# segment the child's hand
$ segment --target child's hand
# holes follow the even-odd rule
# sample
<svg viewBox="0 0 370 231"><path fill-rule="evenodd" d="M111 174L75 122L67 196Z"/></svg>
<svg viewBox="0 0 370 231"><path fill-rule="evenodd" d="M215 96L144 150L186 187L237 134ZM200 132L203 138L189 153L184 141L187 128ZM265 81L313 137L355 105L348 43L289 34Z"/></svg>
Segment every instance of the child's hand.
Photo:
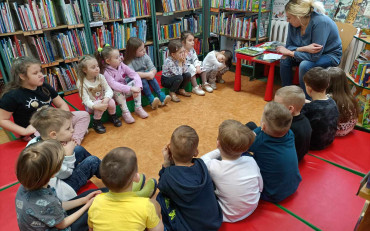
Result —
<svg viewBox="0 0 370 231"><path fill-rule="evenodd" d="M201 69L200 66L197 66L196 69L196 73L199 74L203 71Z"/></svg>
<svg viewBox="0 0 370 231"><path fill-rule="evenodd" d="M141 88L137 87L131 87L131 89L130 89L132 93L140 93L141 92Z"/></svg>
<svg viewBox="0 0 370 231"><path fill-rule="evenodd" d="M101 190L97 190L95 191L94 191L88 194L88 195L84 197L85 201L85 203L89 203L90 200L94 198L101 193L103 192Z"/></svg>
<svg viewBox="0 0 370 231"><path fill-rule="evenodd" d="M26 127L23 134L20 135L27 136L33 134L37 131L36 130L32 125L30 125Z"/></svg>
<svg viewBox="0 0 370 231"><path fill-rule="evenodd" d="M102 104L108 104L108 103L110 100L110 98L107 98L107 97L103 99Z"/></svg>
<svg viewBox="0 0 370 231"><path fill-rule="evenodd" d="M108 104L101 102L102 103L95 104L93 107L94 110L104 111L107 110L108 106Z"/></svg>
<svg viewBox="0 0 370 231"><path fill-rule="evenodd" d="M65 150L65 156L69 156L73 155L74 151L74 149L76 146L77 145L75 141L73 140L66 142L62 142L62 144Z"/></svg>
<svg viewBox="0 0 370 231"><path fill-rule="evenodd" d="M162 153L164 158L163 167L169 167L171 165L172 159L171 150L170 152L169 144L168 144L163 148Z"/></svg>

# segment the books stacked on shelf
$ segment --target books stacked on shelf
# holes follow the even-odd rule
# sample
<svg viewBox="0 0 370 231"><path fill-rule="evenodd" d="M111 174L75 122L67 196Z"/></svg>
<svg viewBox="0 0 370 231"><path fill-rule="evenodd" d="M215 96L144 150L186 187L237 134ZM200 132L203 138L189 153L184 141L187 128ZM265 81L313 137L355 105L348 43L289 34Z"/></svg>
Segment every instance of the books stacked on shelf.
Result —
<svg viewBox="0 0 370 231"><path fill-rule="evenodd" d="M135 17L140 16L150 15L151 13L151 9L150 0L122 0L122 10L125 18Z"/></svg>
<svg viewBox="0 0 370 231"><path fill-rule="evenodd" d="M220 1L222 2L222 0L216 0L211 0L211 8L219 8L220 6Z"/></svg>
<svg viewBox="0 0 370 231"><path fill-rule="evenodd" d="M6 33L15 32L15 29L12 16L10 12L10 8L8 2L1 2L0 5L0 33Z"/></svg>
<svg viewBox="0 0 370 231"><path fill-rule="evenodd" d="M77 64L78 63L74 62L72 63L57 67L53 67L48 70L46 77L46 81L57 91L68 91L76 89L77 75Z"/></svg>
<svg viewBox="0 0 370 231"><path fill-rule="evenodd" d="M225 35L238 38L250 39L256 35L256 24L255 22L256 16L247 16L243 14L227 14L224 12L219 15L220 23L219 32L221 35Z"/></svg>
<svg viewBox="0 0 370 231"><path fill-rule="evenodd" d="M370 127L370 90L365 89L361 90L354 85L351 85L351 83L350 83L351 91L353 95L358 103L359 107L358 118L358 125L362 126L369 129Z"/></svg>
<svg viewBox="0 0 370 231"><path fill-rule="evenodd" d="M354 61L354 62L350 70L349 75L353 78L354 82L363 87L369 87L370 85L370 78L369 80L370 74L370 60L367 60L365 56L362 55L362 52Z"/></svg>
<svg viewBox="0 0 370 231"><path fill-rule="evenodd" d="M169 51L167 46L162 46L159 50L159 64L161 68L165 60L169 55Z"/></svg>
<svg viewBox="0 0 370 231"><path fill-rule="evenodd" d="M45 28L56 27L57 25L56 19L56 15L54 10L55 8L51 0L43 0L36 3L36 0L27 0L28 3L19 6L17 2L12 2L12 6L15 11L15 16L16 14L19 23L23 31L38 30Z"/></svg>
<svg viewBox="0 0 370 231"><path fill-rule="evenodd" d="M58 33L52 36L54 40L59 52L59 56L63 58L64 59L69 59L80 56L90 53L88 47L85 33L84 29L80 30L79 30L73 29L75 30L69 30L64 33Z"/></svg>
<svg viewBox="0 0 370 231"><path fill-rule="evenodd" d="M260 8L259 4L259 0L211 0L211 8L219 8L229 10L248 11L258 12L259 8ZM263 0L262 2L261 0L261 10L262 12L267 10L268 6L267 5L267 1Z"/></svg>
<svg viewBox="0 0 370 231"><path fill-rule="evenodd" d="M147 46L145 47L147 55L151 58L151 59L154 64L154 46L150 45L152 46Z"/></svg>
<svg viewBox="0 0 370 231"><path fill-rule="evenodd" d="M28 55L27 52L26 45L23 43L14 35L12 40L10 37L4 38L0 40L1 44L1 48L0 49L2 49L5 55L5 64L7 64L7 66L11 66L13 59L19 57Z"/></svg>
<svg viewBox="0 0 370 231"><path fill-rule="evenodd" d="M220 23L218 19L219 19L219 15L211 15L210 18L210 32L212 33L219 34L219 29Z"/></svg>
<svg viewBox="0 0 370 231"><path fill-rule="evenodd" d="M42 37L37 36L33 37L34 36L29 36L28 39L29 45L31 50L33 54L37 54L38 58L41 62L43 64L51 63L55 61L55 51L54 51L50 41L48 40L46 36Z"/></svg>
<svg viewBox="0 0 370 231"><path fill-rule="evenodd" d="M181 31L190 31L195 34L200 33L202 30L202 24L203 18L202 14L194 14L190 15L187 15L183 17L178 17L175 19L181 22Z"/></svg>
<svg viewBox="0 0 370 231"><path fill-rule="evenodd" d="M158 39L161 44L161 41L174 38L180 38L181 34L181 23L179 22L172 23L167 25L161 25L158 19L157 21L157 25Z"/></svg>
<svg viewBox="0 0 370 231"><path fill-rule="evenodd" d="M195 38L194 41L194 48L195 50L198 55L202 54L202 48L203 50L202 43L203 40L199 38Z"/></svg>
<svg viewBox="0 0 370 231"><path fill-rule="evenodd" d="M89 3L89 15L90 21L97 21L113 19L117 19L121 18L120 8L119 1L107 0L103 0L97 3L93 2Z"/></svg>
<svg viewBox="0 0 370 231"><path fill-rule="evenodd" d="M62 22L63 23L67 25L74 25L83 23L79 4L77 0L70 0L70 3L66 4L64 0L57 0L55 3L57 7L57 11L58 15Z"/></svg>
<svg viewBox="0 0 370 231"><path fill-rule="evenodd" d="M162 0L162 4L160 4L160 0L157 0L156 2L156 6L157 12L170 12L179 11L197 8L201 8L202 6L202 0Z"/></svg>

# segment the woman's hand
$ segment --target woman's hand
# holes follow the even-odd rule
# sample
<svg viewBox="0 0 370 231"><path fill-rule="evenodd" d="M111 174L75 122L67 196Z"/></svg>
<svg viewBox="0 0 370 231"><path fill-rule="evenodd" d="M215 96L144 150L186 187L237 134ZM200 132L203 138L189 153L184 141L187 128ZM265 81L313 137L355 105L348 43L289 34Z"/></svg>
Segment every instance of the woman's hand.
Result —
<svg viewBox="0 0 370 231"><path fill-rule="evenodd" d="M276 49L278 53L283 54L281 55L289 56L293 57L294 56L294 52L289 50L283 46L278 46Z"/></svg>
<svg viewBox="0 0 370 231"><path fill-rule="evenodd" d="M297 51L300 51L309 53L314 54L320 52L322 50L323 46L315 43L312 43L312 44L302 47L298 48Z"/></svg>

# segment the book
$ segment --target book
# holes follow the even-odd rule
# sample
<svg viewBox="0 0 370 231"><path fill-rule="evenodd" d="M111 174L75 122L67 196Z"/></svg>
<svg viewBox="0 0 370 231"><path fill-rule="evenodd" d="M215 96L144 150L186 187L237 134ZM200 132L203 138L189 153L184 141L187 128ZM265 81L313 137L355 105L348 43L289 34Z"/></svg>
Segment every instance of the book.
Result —
<svg viewBox="0 0 370 231"><path fill-rule="evenodd" d="M250 56L256 56L262 54L263 54L264 50L263 49L259 50L251 47L245 47L235 50L236 53L239 53L244 54Z"/></svg>
<svg viewBox="0 0 370 231"><path fill-rule="evenodd" d="M365 97L365 103L363 113L362 126L366 128L370 128L370 94L367 94Z"/></svg>
<svg viewBox="0 0 370 231"><path fill-rule="evenodd" d="M277 41L272 41L270 42L266 42L259 46L257 47L261 48L265 49L264 50L273 52L277 52L276 49L279 46L285 46L285 44L281 42Z"/></svg>

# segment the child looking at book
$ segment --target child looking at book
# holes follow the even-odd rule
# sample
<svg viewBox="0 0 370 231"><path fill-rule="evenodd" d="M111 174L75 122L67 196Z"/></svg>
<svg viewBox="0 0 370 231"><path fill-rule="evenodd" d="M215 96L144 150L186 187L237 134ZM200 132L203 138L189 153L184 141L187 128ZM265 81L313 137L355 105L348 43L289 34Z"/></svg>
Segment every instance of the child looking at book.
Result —
<svg viewBox="0 0 370 231"><path fill-rule="evenodd" d="M157 109L159 105L164 106L171 100L171 97L167 95L167 96L162 92L158 83L155 77L157 71L150 58L145 51L145 46L144 42L140 39L136 37L131 37L128 41L126 46L126 50L124 59L124 63L135 71L141 78L143 89L144 94L148 99L151 105L152 109ZM157 96L158 97L154 97L151 91L150 87L153 89Z"/></svg>
<svg viewBox="0 0 370 231"><path fill-rule="evenodd" d="M143 230L156 231L163 230L163 224L160 218L160 208L157 202L148 198L138 197L132 189L133 182L139 182L139 177L136 153L132 149L125 147L119 147L112 150L103 158L101 166L101 171L103 183L109 188L109 192L98 195L95 199L88 213L88 224L91 230ZM151 197L155 192L155 187L152 191Z"/></svg>
<svg viewBox="0 0 370 231"><path fill-rule="evenodd" d="M55 139L62 143L62 144L65 149L63 162L59 171L51 179L49 183L50 186L55 188L56 194L61 201L66 201L76 196L79 189L85 185L90 178L94 175L100 178L99 168L101 160L97 157L90 154L86 149L81 146L76 146L75 142L72 140L73 128L71 125L72 117L72 113L61 109L46 106L41 108L32 115L30 122L39 132L40 136L33 139L27 144L29 145L44 140Z"/></svg>
<svg viewBox="0 0 370 231"><path fill-rule="evenodd" d="M97 52L96 50L95 57L97 58L100 68L101 73L104 73L106 80L113 91L113 97L118 104L121 108L122 112L122 116L125 122L129 124L134 123L135 121L130 112L127 106L126 99L131 96L133 97L135 105L135 113L140 117L144 119L148 117L148 115L142 107L141 102L141 98L142 82L140 76L134 71L123 63L120 56L119 50L108 45L107 43L103 48L99 48Z"/></svg>
<svg viewBox="0 0 370 231"><path fill-rule="evenodd" d="M62 201L56 196L55 192L48 184L49 181L60 169L64 160L65 152L63 147L59 141L55 140L41 141L28 147L22 151L17 160L16 171L17 178L21 184L16 195L15 202L18 226L20 230L87 230L87 220L81 218L87 211L97 194L102 192L98 190L93 192L84 197L68 201ZM77 211L72 213L67 210L78 209Z"/></svg>
<svg viewBox="0 0 370 231"><path fill-rule="evenodd" d="M177 40L171 40L168 45L169 55L164 62L162 70L161 82L162 86L168 88L170 92L171 100L175 102L180 102L180 100L175 93L188 97L192 95L184 90L185 87L189 82L191 78L191 74L188 72L186 72L185 57L185 50L182 45L181 41Z"/></svg>
<svg viewBox="0 0 370 231"><path fill-rule="evenodd" d="M223 222L236 222L250 216L257 207L258 203L263 187L263 183L259 167L253 158L249 156L240 156L253 144L256 135L247 127L238 121L232 120L225 120L219 127L219 131L217 141L217 149L200 157L206 165L215 185L215 193L218 199L219 204L223 212Z"/></svg>
<svg viewBox="0 0 370 231"><path fill-rule="evenodd" d="M104 111L108 110L110 120L116 127L120 127L122 125L121 121L117 118L116 113L116 106L115 102L112 98L114 93L107 83L104 76L100 73L100 69L96 58L87 55L81 58L78 65L78 73L79 79L77 82L77 86L79 90L79 94L85 107L87 112L94 113L94 119L92 125L93 129L98 133L101 134L106 132L106 129L102 123L101 118L104 112Z"/></svg>
<svg viewBox="0 0 370 231"><path fill-rule="evenodd" d="M216 81L223 82L224 82L222 79L222 75L231 67L232 57L233 56L231 51L227 50L224 50L220 51L213 51L209 52L203 61L203 68L204 72L201 74L203 83L203 88L208 92L213 92L213 90L217 89L216 82Z"/></svg>
<svg viewBox="0 0 370 231"><path fill-rule="evenodd" d="M306 103L303 107L301 112L307 117L310 122L312 128L312 132L310 144L310 150L321 150L325 148L333 142L337 130L337 126L339 114L337 106L334 100L326 95L326 91L329 85L329 74L327 70L321 67L314 67L305 74L303 78L306 88L306 92L312 99L311 103Z"/></svg>
<svg viewBox="0 0 370 231"><path fill-rule="evenodd" d="M32 115L37 109L45 105L51 106L51 104L66 111L69 111L69 107L66 103L50 85L44 82L44 75L41 70L41 62L31 57L20 57L13 60L11 72L11 80L5 87L2 93L0 101L0 127L20 135L27 141L31 139L36 130L29 122ZM72 123L74 128L73 139L79 144L81 143L87 131L90 120L89 114L85 111L74 111L73 113ZM13 116L14 122L11 119Z"/></svg>
<svg viewBox="0 0 370 231"><path fill-rule="evenodd" d="M187 31L185 31L181 33L181 40L186 52L186 58L185 65L187 69L187 70L191 75L191 81L193 88L192 87L192 92L197 95L203 96L205 93L198 84L196 78L196 74L201 74L202 72L201 66L202 62L198 60L198 56L194 48L194 36L191 32Z"/></svg>
<svg viewBox="0 0 370 231"><path fill-rule="evenodd" d="M330 83L327 92L333 99L336 102L339 113L339 115L337 127L336 136L344 136L353 130L358 120L358 104L356 100L350 90L346 74L341 68L335 67L331 67L327 69L330 80Z"/></svg>

